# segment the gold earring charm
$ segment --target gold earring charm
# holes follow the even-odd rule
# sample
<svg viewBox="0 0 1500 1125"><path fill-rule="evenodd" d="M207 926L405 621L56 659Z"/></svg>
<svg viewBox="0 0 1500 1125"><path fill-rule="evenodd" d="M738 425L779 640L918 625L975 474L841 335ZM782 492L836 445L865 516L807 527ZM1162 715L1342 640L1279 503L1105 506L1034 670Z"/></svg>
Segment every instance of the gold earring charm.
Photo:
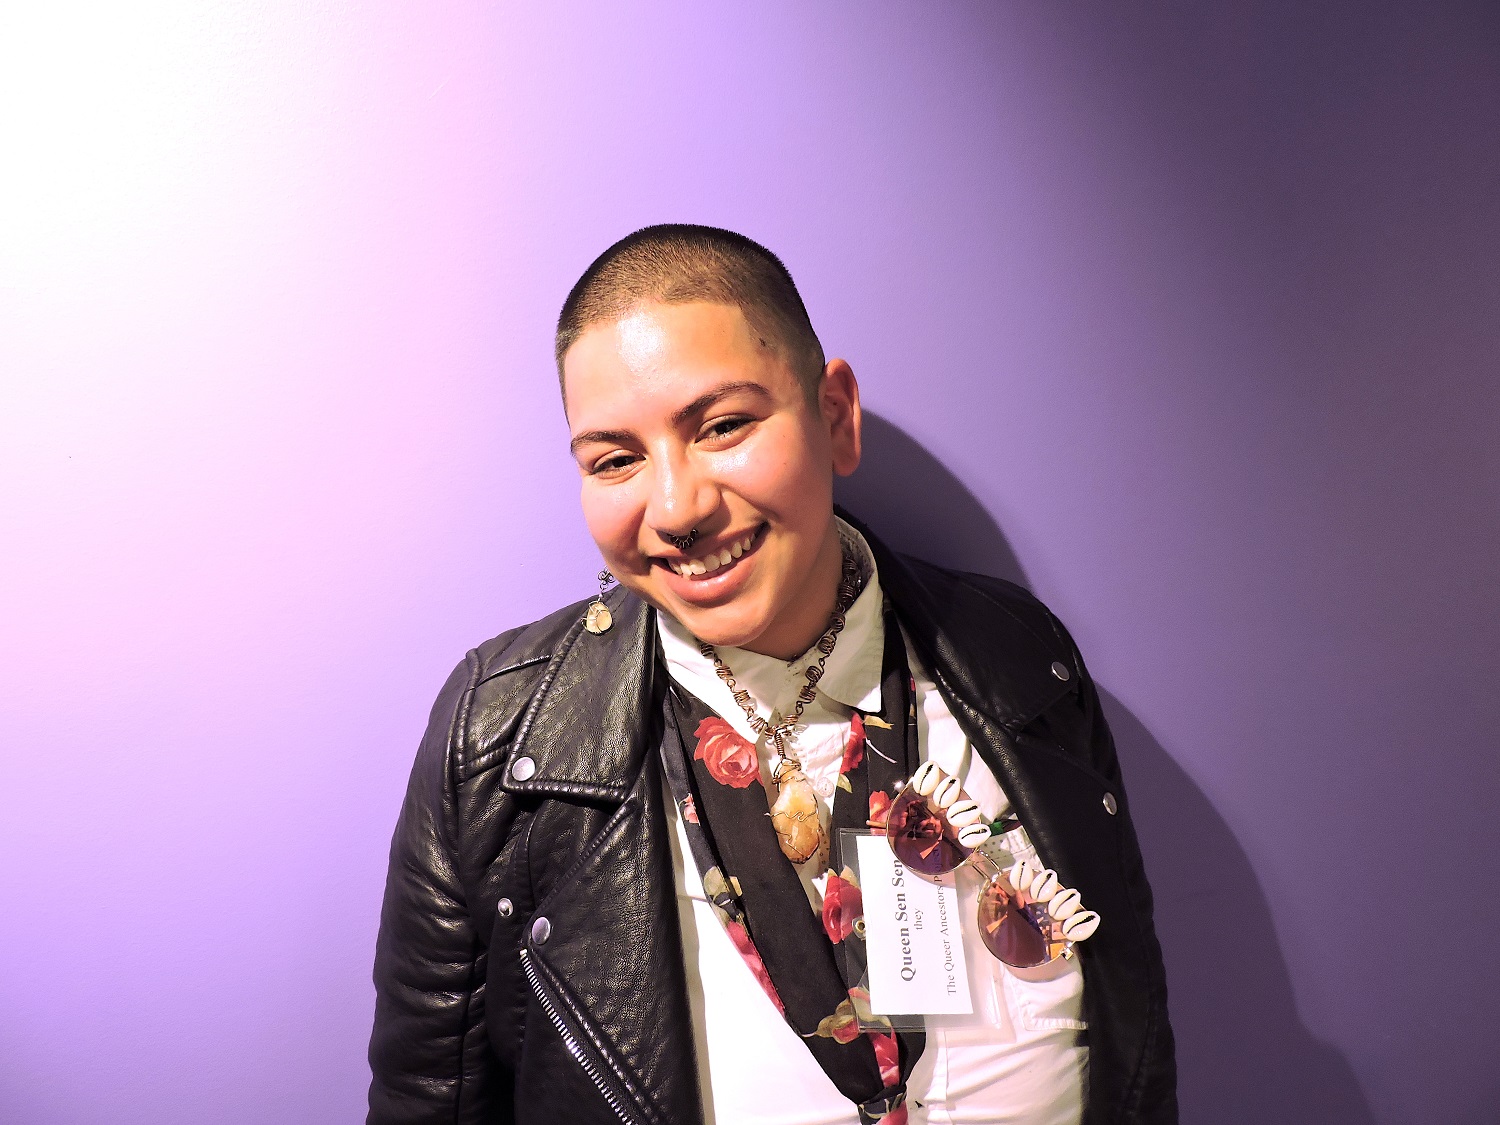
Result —
<svg viewBox="0 0 1500 1125"><path fill-rule="evenodd" d="M587 608L584 624L586 630L592 634L599 635L608 631L613 625L611 612L602 599L609 585L615 581L609 569L603 569L598 573L599 593Z"/></svg>

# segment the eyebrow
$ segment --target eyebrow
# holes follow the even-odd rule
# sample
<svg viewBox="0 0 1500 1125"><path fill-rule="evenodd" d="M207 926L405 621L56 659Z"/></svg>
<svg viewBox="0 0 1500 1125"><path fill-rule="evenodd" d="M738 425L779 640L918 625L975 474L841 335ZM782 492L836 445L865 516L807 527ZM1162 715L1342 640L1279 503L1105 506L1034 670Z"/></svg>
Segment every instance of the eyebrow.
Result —
<svg viewBox="0 0 1500 1125"><path fill-rule="evenodd" d="M748 392L764 399L770 399L770 392L759 383L747 380L739 380L723 384L699 396L673 413L671 419L673 426L678 425L703 412L719 401L734 394ZM570 451L575 455L580 446L596 443L615 444L628 444L637 437L633 432L618 430L591 430L579 434L570 441Z"/></svg>

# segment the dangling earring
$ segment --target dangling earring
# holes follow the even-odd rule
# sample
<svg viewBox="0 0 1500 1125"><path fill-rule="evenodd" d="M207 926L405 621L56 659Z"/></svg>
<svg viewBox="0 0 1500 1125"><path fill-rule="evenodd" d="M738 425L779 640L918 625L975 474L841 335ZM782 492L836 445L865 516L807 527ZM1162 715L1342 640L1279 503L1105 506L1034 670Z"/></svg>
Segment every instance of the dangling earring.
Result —
<svg viewBox="0 0 1500 1125"><path fill-rule="evenodd" d="M599 593L587 608L584 624L586 630L595 635L603 634L612 627L612 613L604 603L603 597L609 585L614 584L615 580L609 569L603 569L598 573Z"/></svg>

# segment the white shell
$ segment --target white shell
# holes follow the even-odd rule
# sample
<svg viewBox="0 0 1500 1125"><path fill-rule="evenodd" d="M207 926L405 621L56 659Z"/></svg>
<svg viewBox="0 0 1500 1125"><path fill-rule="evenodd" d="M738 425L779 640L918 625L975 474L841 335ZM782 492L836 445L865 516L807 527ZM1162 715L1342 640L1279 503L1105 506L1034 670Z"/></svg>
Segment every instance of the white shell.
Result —
<svg viewBox="0 0 1500 1125"><path fill-rule="evenodd" d="M1025 860L1019 860L1010 870L1007 874L1007 878L1013 888L1018 890L1029 887L1035 876L1036 872Z"/></svg>
<svg viewBox="0 0 1500 1125"><path fill-rule="evenodd" d="M1062 888L1053 869L1045 869L1036 876L1031 886L1031 896L1035 901L1047 902Z"/></svg>
<svg viewBox="0 0 1500 1125"><path fill-rule="evenodd" d="M1081 910L1081 894L1075 889L1067 889L1062 889L1048 901L1047 908L1052 917L1060 921L1067 919Z"/></svg>
<svg viewBox="0 0 1500 1125"><path fill-rule="evenodd" d="M1085 940L1097 931L1100 921L1100 917L1095 911L1086 910L1069 917L1062 925L1063 936L1070 941L1077 942Z"/></svg>
<svg viewBox="0 0 1500 1125"><path fill-rule="evenodd" d="M960 828L976 823L982 815L980 807L977 802L966 798L955 802L948 808L948 822L956 828Z"/></svg>
<svg viewBox="0 0 1500 1125"><path fill-rule="evenodd" d="M934 763L928 762L922 764L914 774L910 783L915 790L922 796L929 796L943 778L942 770Z"/></svg>
<svg viewBox="0 0 1500 1125"><path fill-rule="evenodd" d="M940 808L946 810L957 800L962 790L961 780L950 775L936 787L932 797L933 802Z"/></svg>
<svg viewBox="0 0 1500 1125"><path fill-rule="evenodd" d="M986 842L990 836L990 830L987 824L972 824L960 829L958 836L959 841L964 847L975 848Z"/></svg>

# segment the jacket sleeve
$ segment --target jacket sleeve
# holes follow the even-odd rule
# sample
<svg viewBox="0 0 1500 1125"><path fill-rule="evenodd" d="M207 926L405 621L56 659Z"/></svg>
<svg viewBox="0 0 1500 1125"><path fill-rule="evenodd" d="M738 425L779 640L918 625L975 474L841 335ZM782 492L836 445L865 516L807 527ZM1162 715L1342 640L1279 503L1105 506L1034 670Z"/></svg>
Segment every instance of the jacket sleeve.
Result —
<svg viewBox="0 0 1500 1125"><path fill-rule="evenodd" d="M450 675L436 703L418 753L393 840L375 960L376 1011L369 1051L372 1079L369 1094L369 1125L408 1125L502 1121L486 1037L483 1006L484 955L470 918L458 874L457 831L452 763L479 665L474 653Z"/></svg>

